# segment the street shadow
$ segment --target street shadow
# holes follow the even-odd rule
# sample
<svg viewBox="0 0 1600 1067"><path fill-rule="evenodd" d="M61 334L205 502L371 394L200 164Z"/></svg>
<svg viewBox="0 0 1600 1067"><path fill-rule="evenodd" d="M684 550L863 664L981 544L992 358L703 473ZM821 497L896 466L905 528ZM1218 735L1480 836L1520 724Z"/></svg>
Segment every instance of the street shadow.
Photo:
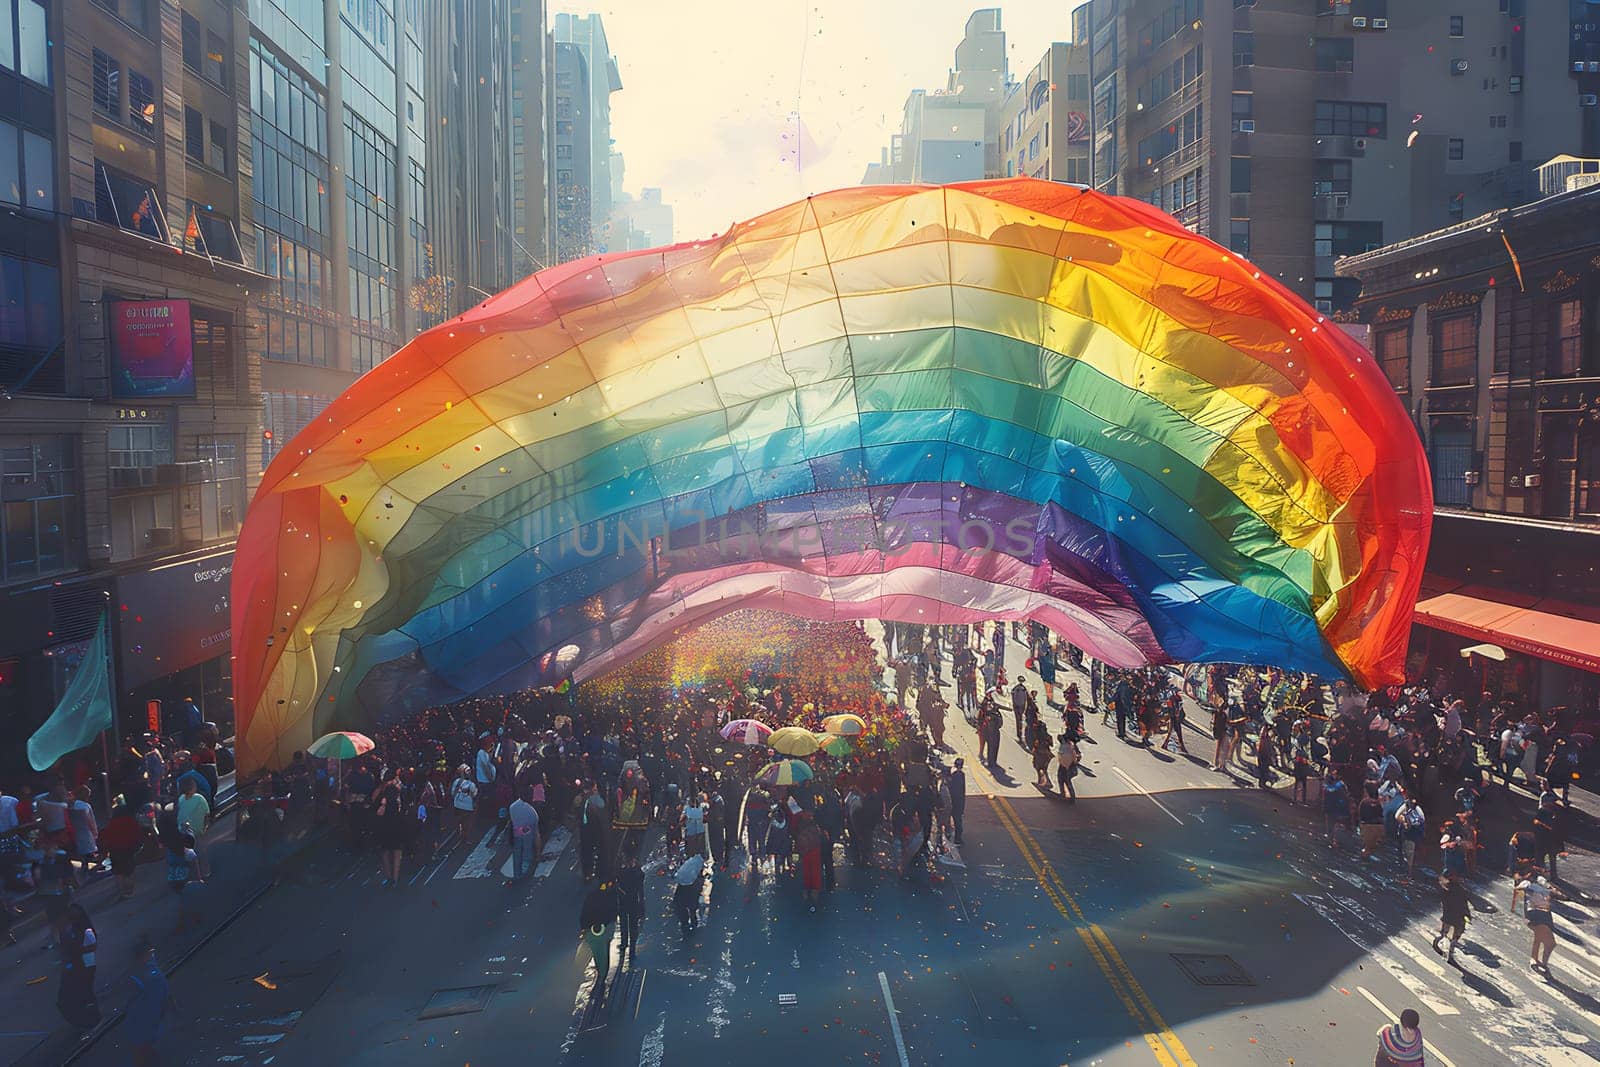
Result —
<svg viewBox="0 0 1600 1067"><path fill-rule="evenodd" d="M1572 987L1556 976L1553 971L1545 974L1546 983L1558 992L1569 1001L1582 1010L1592 1015L1600 1013L1600 1001L1590 994Z"/></svg>
<svg viewBox="0 0 1600 1067"><path fill-rule="evenodd" d="M1512 997L1493 982L1468 970L1459 960L1446 964L1457 972L1464 985L1503 1007L1511 1007L1515 1003ZM1458 952L1464 950L1465 944L1458 947Z"/></svg>

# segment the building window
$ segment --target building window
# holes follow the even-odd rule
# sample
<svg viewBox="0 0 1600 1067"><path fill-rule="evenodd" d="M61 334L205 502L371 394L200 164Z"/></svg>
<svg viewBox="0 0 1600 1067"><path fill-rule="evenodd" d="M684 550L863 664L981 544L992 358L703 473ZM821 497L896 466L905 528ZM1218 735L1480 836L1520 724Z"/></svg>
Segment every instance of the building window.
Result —
<svg viewBox="0 0 1600 1067"><path fill-rule="evenodd" d="M41 0L0 0L0 68L11 70L25 78L47 88L51 85L50 59L51 45L46 4Z"/></svg>
<svg viewBox="0 0 1600 1067"><path fill-rule="evenodd" d="M184 65L198 74L202 71L201 27L199 21L191 14L183 11L181 19L182 55Z"/></svg>
<svg viewBox="0 0 1600 1067"><path fill-rule="evenodd" d="M1464 160L1464 139L1460 138L1449 138L1447 144L1447 158L1451 161L1460 161Z"/></svg>
<svg viewBox="0 0 1600 1067"><path fill-rule="evenodd" d="M1315 44L1316 70L1325 72L1348 73L1353 72L1354 58L1354 39L1349 37L1333 37L1329 38L1317 38Z"/></svg>
<svg viewBox="0 0 1600 1067"><path fill-rule="evenodd" d="M16 126L0 119L0 205L21 206L26 181L22 168L22 156L19 145L19 131Z"/></svg>
<svg viewBox="0 0 1600 1067"><path fill-rule="evenodd" d="M24 581L71 570L77 565L75 546L77 475L71 439L64 436L30 436L0 435L0 499L3 503L3 520L0 524L0 582Z"/></svg>
<svg viewBox="0 0 1600 1067"><path fill-rule="evenodd" d="M1573 377L1580 374L1582 367L1582 303L1577 298L1556 303L1554 310L1554 349L1551 377Z"/></svg>
<svg viewBox="0 0 1600 1067"><path fill-rule="evenodd" d="M1235 31L1232 36L1233 46L1233 67L1251 66L1255 64L1254 51L1254 32Z"/></svg>
<svg viewBox="0 0 1600 1067"><path fill-rule="evenodd" d="M129 110L129 122L136 130L152 137L155 131L157 110L156 99L152 79L130 68L127 72L128 78Z"/></svg>
<svg viewBox="0 0 1600 1067"><path fill-rule="evenodd" d="M146 0L93 0L96 4L116 16L129 25L142 32L147 30Z"/></svg>
<svg viewBox="0 0 1600 1067"><path fill-rule="evenodd" d="M1513 163L1519 163L1523 161L1523 142L1519 140L1508 142L1508 162Z"/></svg>
<svg viewBox="0 0 1600 1067"><path fill-rule="evenodd" d="M1343 101L1316 101L1314 111L1314 133L1318 135L1386 138L1387 134L1387 111L1385 103L1358 103Z"/></svg>
<svg viewBox="0 0 1600 1067"><path fill-rule="evenodd" d="M1246 256L1250 254L1250 219L1231 219L1230 223L1229 238L1229 247L1232 252Z"/></svg>
<svg viewBox="0 0 1600 1067"><path fill-rule="evenodd" d="M52 350L59 345L62 334L62 314L59 270L56 266L0 254L0 366L10 370L14 365L20 374L36 362L39 353ZM7 358L6 350L20 351L24 358L17 365Z"/></svg>
<svg viewBox="0 0 1600 1067"><path fill-rule="evenodd" d="M1433 354L1431 385L1452 385L1469 383L1476 377L1478 341L1478 321L1476 311L1435 320L1433 324Z"/></svg>
<svg viewBox="0 0 1600 1067"><path fill-rule="evenodd" d="M203 77L219 87L227 88L227 60L229 49L225 39L208 29L206 35L206 49L200 69Z"/></svg>
<svg viewBox="0 0 1600 1067"><path fill-rule="evenodd" d="M121 70L119 61L96 48L92 54L92 75L93 105L98 112L114 121L119 120L121 115Z"/></svg>
<svg viewBox="0 0 1600 1067"><path fill-rule="evenodd" d="M8 123L0 121L0 202L50 211L54 209L55 181L53 143L47 138L27 129L20 130Z"/></svg>
<svg viewBox="0 0 1600 1067"><path fill-rule="evenodd" d="M229 130L224 124L213 121L210 124L210 139L207 149L207 163L212 169L225 174L229 172L228 161Z"/></svg>
<svg viewBox="0 0 1600 1067"><path fill-rule="evenodd" d="M157 480L157 467L172 463L170 436L167 425L160 423L139 423L110 426L107 431L107 465L111 489L153 487Z"/></svg>
<svg viewBox="0 0 1600 1067"><path fill-rule="evenodd" d="M1381 366L1390 384L1399 392L1408 392L1410 383L1409 327L1403 326L1379 331L1376 340L1377 355Z"/></svg>
<svg viewBox="0 0 1600 1067"><path fill-rule="evenodd" d="M174 549L176 545L173 500L171 492L150 494L125 494L112 497L110 510L112 561L117 562L135 559Z"/></svg>
<svg viewBox="0 0 1600 1067"><path fill-rule="evenodd" d="M208 543L237 536L244 507L243 452L240 440L235 437L212 438L198 437L191 442L191 465L185 469L191 472L186 478L185 509L198 508L201 540Z"/></svg>
<svg viewBox="0 0 1600 1067"><path fill-rule="evenodd" d="M99 221L117 226L124 231L138 234L166 243L168 230L152 183L117 173L96 160L96 216Z"/></svg>
<svg viewBox="0 0 1600 1067"><path fill-rule="evenodd" d="M227 316L196 307L193 311L192 330L194 349L194 362L201 379L209 383L213 397L225 400L236 399L241 391L238 364L233 347L232 325Z"/></svg>
<svg viewBox="0 0 1600 1067"><path fill-rule="evenodd" d="M186 154L190 160L202 164L206 162L204 135L205 122L201 113L194 108L185 106L185 146Z"/></svg>
<svg viewBox="0 0 1600 1067"><path fill-rule="evenodd" d="M1252 158L1236 156L1231 158L1230 189L1232 193L1250 193L1252 189Z"/></svg>
<svg viewBox="0 0 1600 1067"><path fill-rule="evenodd" d="M1455 222L1464 221L1465 213L1465 192L1456 192L1450 197L1447 207L1447 214L1450 221Z"/></svg>
<svg viewBox="0 0 1600 1067"><path fill-rule="evenodd" d="M556 158L561 159L570 159L572 154L572 146L569 144L558 144L556 147Z"/></svg>
<svg viewBox="0 0 1600 1067"><path fill-rule="evenodd" d="M1348 160L1314 160L1313 181L1313 196L1349 195L1351 191L1352 162Z"/></svg>
<svg viewBox="0 0 1600 1067"><path fill-rule="evenodd" d="M1449 36L1453 38L1459 38L1464 37L1464 16L1460 15L1451 15L1449 18Z"/></svg>

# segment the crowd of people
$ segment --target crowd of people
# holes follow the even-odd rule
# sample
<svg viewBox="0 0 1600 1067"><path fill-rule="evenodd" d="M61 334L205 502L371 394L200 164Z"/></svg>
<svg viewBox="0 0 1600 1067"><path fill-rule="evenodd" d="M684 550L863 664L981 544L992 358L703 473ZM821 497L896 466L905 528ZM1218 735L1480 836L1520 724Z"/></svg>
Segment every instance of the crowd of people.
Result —
<svg viewBox="0 0 1600 1067"><path fill-rule="evenodd" d="M1288 777L1293 803L1320 806L1330 842L1347 836L1366 858L1391 847L1412 874L1436 841L1444 904L1437 949L1453 953L1466 920L1464 883L1486 851L1482 814L1518 778L1539 797L1532 819L1510 839L1504 864L1534 930L1533 963L1544 967L1552 947L1549 903L1563 846L1563 812L1585 740L1564 723L1483 695L1474 704L1422 683L1368 694L1271 669L1213 666L1183 674L1164 668L1117 670L1088 657L1038 623L997 622L966 627L885 623L882 660L863 625L810 623L759 611L701 633L699 646L653 654L597 684L462 701L376 730L373 752L341 763L300 755L261 782L247 805L291 798L341 826L351 848L377 851L386 889L470 837L510 846L510 885L533 874L548 836L567 826L576 837L585 888L578 920L599 974L594 995L602 997L614 934L626 967L648 908L645 867L670 876L672 907L685 940L698 934L707 878L722 872L794 884L812 912L835 890L835 847L858 869L880 864L902 878L937 877L937 860L961 843L966 793L963 759L947 765L945 673L954 686L956 711L976 728L980 760L995 770L1007 718L1041 789L1073 802L1091 715L1126 742L1190 754L1185 734L1191 701L1209 712L1213 771L1242 770L1265 789ZM119 794L104 827L96 819L92 785L55 779L0 795L0 854L40 897L62 959L61 1012L77 1026L93 1027L95 930L73 891L103 861L129 896L140 859L163 859L181 927L195 921L208 866L202 839L219 791L217 737L202 726L172 745L150 735L130 741L115 763ZM805 760L806 775L778 783L767 766L776 753L722 733L736 719L821 733L828 715L859 715L861 732ZM660 852L640 854L647 828L663 830ZM1024 649L1024 669L1008 676L1007 648Z"/></svg>

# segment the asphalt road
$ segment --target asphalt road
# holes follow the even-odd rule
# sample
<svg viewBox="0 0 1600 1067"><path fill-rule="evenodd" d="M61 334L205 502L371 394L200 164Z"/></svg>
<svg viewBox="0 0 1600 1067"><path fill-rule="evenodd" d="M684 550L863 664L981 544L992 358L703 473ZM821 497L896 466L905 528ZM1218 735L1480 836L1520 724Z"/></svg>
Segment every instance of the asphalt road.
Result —
<svg viewBox="0 0 1600 1067"><path fill-rule="evenodd" d="M1008 726L996 777L975 769L973 733L953 714L948 738L971 770L962 867L941 865L938 880L907 885L882 869L854 872L840 859L840 885L816 915L805 911L795 882L719 874L701 933L684 944L670 915L668 879L647 861L652 906L636 967L599 1013L587 1007L592 973L575 955L580 887L575 844L551 858L545 875L518 889L499 884L506 849L467 840L439 864L407 871L407 885L380 890L375 856L352 857L331 846L315 852L174 978L181 1026L165 1046L163 1063L316 1064L676 1064L710 1056L734 1063L1233 1065L1370 1064L1376 1029L1406 1006L1420 1010L1433 1064L1600 1063L1600 940L1593 902L1560 906L1555 974L1548 980L1526 969L1527 928L1505 910L1510 887L1486 874L1474 886L1479 901L1499 908L1473 921L1456 967L1431 953L1438 897L1429 880L1403 885L1395 857L1362 864L1348 846L1330 848L1310 814L1195 761L1122 744L1094 718L1076 805L1041 795ZM81 1062L129 1063L114 1030ZM420 1019L440 990L465 990L433 1001L468 1008L467 1013ZM1573 857L1578 881L1596 869L1591 855ZM1209 752L1207 739L1193 734L1191 750Z"/></svg>

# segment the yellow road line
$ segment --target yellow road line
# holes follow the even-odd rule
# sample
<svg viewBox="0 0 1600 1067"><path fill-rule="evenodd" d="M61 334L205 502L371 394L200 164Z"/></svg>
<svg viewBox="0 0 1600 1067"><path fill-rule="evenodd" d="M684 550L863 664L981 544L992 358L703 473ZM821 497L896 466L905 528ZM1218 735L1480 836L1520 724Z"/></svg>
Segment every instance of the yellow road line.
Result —
<svg viewBox="0 0 1600 1067"><path fill-rule="evenodd" d="M1086 928L1079 926L1077 931L1085 946L1106 976L1110 987L1124 1006L1129 1015L1143 1031L1143 1037L1161 1067L1177 1067L1176 1062L1142 1016L1136 1004L1112 971L1099 945Z"/></svg>
<svg viewBox="0 0 1600 1067"><path fill-rule="evenodd" d="M1099 924L1089 923L1079 905L1045 855L1037 840L1025 826L979 758L971 764L991 787L986 795L991 807L1055 907L1065 918L1078 924L1075 928L1114 992L1142 1034L1161 1067L1198 1067L1181 1041L1164 1021L1151 1000Z"/></svg>

